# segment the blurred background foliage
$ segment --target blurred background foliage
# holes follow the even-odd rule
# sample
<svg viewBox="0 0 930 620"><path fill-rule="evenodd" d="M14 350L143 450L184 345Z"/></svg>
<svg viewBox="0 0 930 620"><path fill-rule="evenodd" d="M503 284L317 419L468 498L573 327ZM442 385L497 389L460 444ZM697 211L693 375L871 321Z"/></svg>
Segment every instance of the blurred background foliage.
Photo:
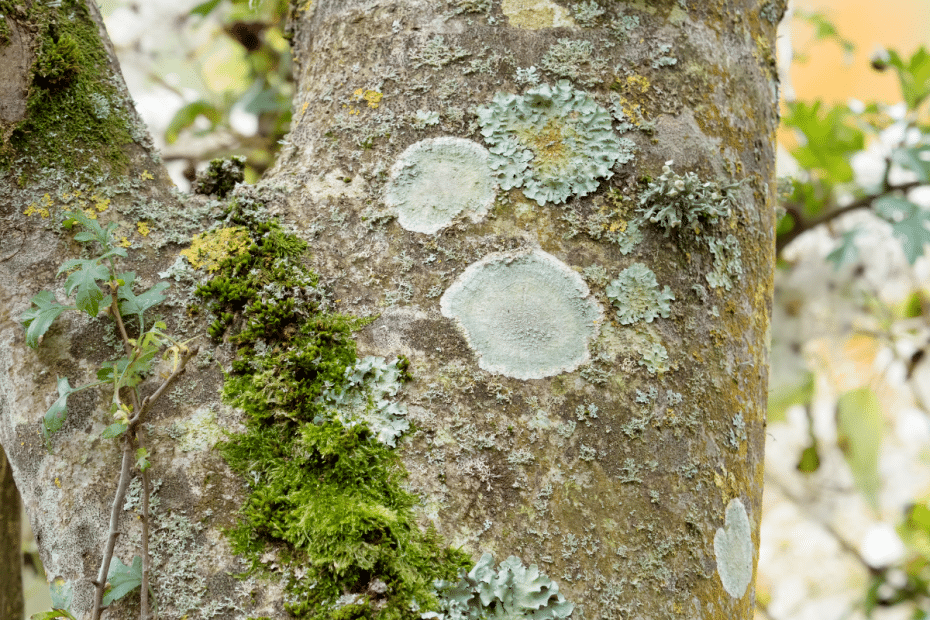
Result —
<svg viewBox="0 0 930 620"><path fill-rule="evenodd" d="M926 251L930 230L930 55L920 44L928 39L928 0L896 0L880 10L865 0L834 1L796 0L782 25L779 47L783 94L779 162L778 268L773 316L765 494L757 586L757 618L777 620L864 618L921 620L930 618L930 275ZM255 182L272 163L289 126L294 82L285 25L288 0L210 0L201 3L107 0L101 3L130 88L176 182L184 189L214 157L246 156L246 182ZM897 46L865 52L860 47L876 35ZM42 573L33 542L24 542L34 576ZM30 609L47 608L48 603L34 597Z"/></svg>

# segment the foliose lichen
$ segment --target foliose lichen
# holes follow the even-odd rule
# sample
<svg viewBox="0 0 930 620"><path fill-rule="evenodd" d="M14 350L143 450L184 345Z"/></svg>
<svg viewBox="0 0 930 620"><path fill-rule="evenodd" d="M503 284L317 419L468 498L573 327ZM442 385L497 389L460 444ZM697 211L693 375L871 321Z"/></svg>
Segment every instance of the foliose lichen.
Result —
<svg viewBox="0 0 930 620"><path fill-rule="evenodd" d="M673 229L681 225L683 221L690 225L697 225L701 219L715 224L721 218L729 217L735 205L734 191L743 183L736 183L723 186L715 182L702 182L693 171L680 175L672 170L672 160L666 162L662 169L662 175L650 182L639 198L639 210L642 219L658 224L664 228L666 236Z"/></svg>
<svg viewBox="0 0 930 620"><path fill-rule="evenodd" d="M392 168L385 194L385 203L397 212L398 222L404 229L421 233L432 234L450 225L460 213L467 213L473 221L480 221L493 204L496 194L496 183L490 168L490 155L484 147L470 140L454 137L437 137L416 142L405 150Z"/></svg>
<svg viewBox="0 0 930 620"><path fill-rule="evenodd" d="M409 429L406 406L393 400L402 385L402 371L398 366L403 360L387 363L383 357L367 356L345 371L346 382L339 388L330 388L323 392L319 398L326 411L325 415L347 427L363 424L367 425L379 441L390 447L396 447L396 439ZM323 422L322 415L316 422Z"/></svg>
<svg viewBox="0 0 930 620"><path fill-rule="evenodd" d="M524 195L542 205L547 202L562 203L571 195L584 196L596 191L601 179L613 176L612 168L624 154L621 143L613 131L610 114L587 94L572 87L568 81L563 80L554 86L544 84L530 89L523 95L498 92L489 105L479 106L477 111L483 137L490 146L490 165L502 189L523 188Z"/></svg>
<svg viewBox="0 0 930 620"><path fill-rule="evenodd" d="M731 290L733 282L742 274L741 251L738 241L734 235L730 234L723 240L712 238L708 240L708 246L714 258L714 269L705 276L711 288L723 288L727 291Z"/></svg>
<svg viewBox="0 0 930 620"><path fill-rule="evenodd" d="M645 367L650 373L655 374L667 372L670 369L667 349L660 343L653 342L643 352L643 357L639 360L638 364Z"/></svg>
<svg viewBox="0 0 930 620"><path fill-rule="evenodd" d="M714 547L718 574L727 593L737 599L742 598L752 578L753 568L753 547L750 523L745 507L739 498L733 498L726 507L724 528L717 528L714 538Z"/></svg>
<svg viewBox="0 0 930 620"><path fill-rule="evenodd" d="M499 571L494 569L494 560L491 554L485 553L475 566L456 583L437 582L437 588L441 593L441 613L429 612L421 615L422 620L471 620L532 618L536 620L552 620L570 617L575 605L567 600L559 592L557 584L539 570L535 563L528 568L523 565L519 558L512 556L500 563Z"/></svg>
<svg viewBox="0 0 930 620"><path fill-rule="evenodd" d="M479 357L479 366L485 370L520 379L537 379L573 370L589 359L588 345L596 335L601 318L601 309L590 296L588 287L577 273L553 256L540 250L491 254L468 267L445 292L440 301L442 315L457 321L464 332L469 344Z"/></svg>
<svg viewBox="0 0 930 620"><path fill-rule="evenodd" d="M603 76L607 67L606 61L595 56L594 43L583 39L574 39L562 38L550 47L541 60L541 67L557 77L568 78L589 87L593 86L603 80Z"/></svg>
<svg viewBox="0 0 930 620"><path fill-rule="evenodd" d="M621 324L628 325L640 320L651 322L658 317L668 318L670 313L670 302L676 298L668 285L660 291L654 272L642 263L635 263L622 271L605 289L606 295L617 309L617 316Z"/></svg>

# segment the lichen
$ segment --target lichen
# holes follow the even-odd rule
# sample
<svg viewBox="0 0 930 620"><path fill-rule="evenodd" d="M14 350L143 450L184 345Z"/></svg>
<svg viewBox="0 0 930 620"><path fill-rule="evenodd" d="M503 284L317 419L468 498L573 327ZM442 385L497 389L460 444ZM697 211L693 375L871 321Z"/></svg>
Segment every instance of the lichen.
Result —
<svg viewBox="0 0 930 620"><path fill-rule="evenodd" d="M247 228L234 226L221 228L196 234L192 239L189 247L181 251L180 255L187 259L191 266L195 269L203 268L209 273L215 272L223 261L231 256L241 256L247 252L251 243Z"/></svg>
<svg viewBox="0 0 930 620"><path fill-rule="evenodd" d="M674 161L667 161L663 167L661 176L649 182L647 187L639 196L639 211L643 220L658 224L665 229L666 235L686 221L690 226L698 225L701 220L714 224L721 218L729 217L735 205L734 190L741 186L741 182L722 186L718 182L707 181L703 183L693 171L680 176L671 167Z"/></svg>
<svg viewBox="0 0 930 620"><path fill-rule="evenodd" d="M498 92L489 105L479 106L478 115L483 137L490 146L490 164L503 190L522 186L524 195L542 205L547 202L562 203L571 195L584 196L596 191L600 179L613 176L612 168L625 152L612 129L610 114L584 92L576 90L564 79L553 87L546 84L529 89L523 96Z"/></svg>
<svg viewBox="0 0 930 620"><path fill-rule="evenodd" d="M714 538L714 548L717 565L717 572L724 588L734 598L742 598L752 578L753 566L753 547L750 524L745 507L739 498L733 498L726 507L724 528L717 528Z"/></svg>
<svg viewBox="0 0 930 620"><path fill-rule="evenodd" d="M559 592L558 585L540 571L535 563L528 568L523 565L519 558L512 556L500 563L499 571L494 569L494 560L491 554L485 553L472 569L461 577L457 583L441 582L436 585L442 594L441 613L430 612L420 615L423 620L468 620L533 618L539 620L552 620L570 617L575 605L567 600Z"/></svg>
<svg viewBox="0 0 930 620"><path fill-rule="evenodd" d="M645 351L643 351L642 356L638 363L643 366L652 374L660 374L666 372L670 369L667 349L661 343L653 342L648 345Z"/></svg>
<svg viewBox="0 0 930 620"><path fill-rule="evenodd" d="M225 197L236 185L244 180L245 158L241 156L234 156L226 159L220 158L211 160L207 169L198 174L192 186L192 190L197 194L210 195L215 195L220 198Z"/></svg>
<svg viewBox="0 0 930 620"><path fill-rule="evenodd" d="M570 371L589 360L588 344L595 337L601 317L601 311L597 303L590 297L588 288L580 276L555 257L540 250L491 254L468 267L440 299L442 315L456 320L479 359L479 366L485 370L521 379L535 379Z"/></svg>
<svg viewBox="0 0 930 620"><path fill-rule="evenodd" d="M489 168L489 152L478 144L467 139L451 137L440 137L420 141L406 148L392 168L385 194L385 203L397 212L398 221L403 228L415 232L432 234L450 225L458 214L465 212L475 221L479 221L493 204L496 194L496 184Z"/></svg>
<svg viewBox="0 0 930 620"><path fill-rule="evenodd" d="M593 86L602 81L607 65L606 61L595 56L593 43L583 39L574 39L562 38L548 48L541 61L542 68L558 77L571 79L589 87Z"/></svg>
<svg viewBox="0 0 930 620"><path fill-rule="evenodd" d="M574 21L566 8L550 0L501 0L501 11L508 19L508 24L512 27L533 30L547 28L570 27L576 26Z"/></svg>
<svg viewBox="0 0 930 620"><path fill-rule="evenodd" d="M580 26L590 28L595 27L600 17L604 15L605 11L598 3L593 0L586 0L586 1L574 4L572 8L573 17Z"/></svg>
<svg viewBox="0 0 930 620"><path fill-rule="evenodd" d="M471 53L460 47L447 45L444 37L440 35L435 35L414 52L411 59L414 63L414 67L420 67L424 65L430 66L437 70L457 60L467 57Z"/></svg>
<svg viewBox="0 0 930 620"><path fill-rule="evenodd" d="M617 309L618 320L624 325L629 325L637 321L651 322L658 317L668 318L670 311L670 302L676 298L668 285L660 291L654 272L642 263L635 263L622 271L606 288L606 295Z"/></svg>
<svg viewBox="0 0 930 620"><path fill-rule="evenodd" d="M730 234L723 240L712 238L708 240L708 246L714 258L714 269L705 276L711 288L723 288L727 291L731 290L734 281L742 274L741 251L738 241L734 235Z"/></svg>

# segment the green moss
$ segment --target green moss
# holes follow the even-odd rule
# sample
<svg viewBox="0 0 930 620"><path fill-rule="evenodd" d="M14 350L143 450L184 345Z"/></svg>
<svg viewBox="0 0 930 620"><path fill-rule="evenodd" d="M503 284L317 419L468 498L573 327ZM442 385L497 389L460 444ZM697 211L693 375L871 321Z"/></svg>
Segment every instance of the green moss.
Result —
<svg viewBox="0 0 930 620"><path fill-rule="evenodd" d="M199 194L210 195L215 194L220 198L224 198L236 185L244 180L245 158L240 156L234 156L227 159L219 158L211 160L207 169L198 175L193 185L193 191Z"/></svg>
<svg viewBox="0 0 930 620"><path fill-rule="evenodd" d="M72 171L87 169L100 171L106 162L120 170L129 162L121 147L132 142L131 122L125 112L114 114L99 114L102 101L107 109L121 110L124 106L107 104L121 99L121 94L113 83L105 49L84 3L78 0L63 0L58 7L35 2L29 10L29 19L37 25L41 34L39 47L31 70L32 80L28 95L27 116L14 130L7 141L0 146L0 170L16 167L23 181L28 180L47 167Z"/></svg>
<svg viewBox="0 0 930 620"><path fill-rule="evenodd" d="M352 332L367 320L324 312L318 302L317 277L300 262L307 244L283 232L275 222L260 221L248 213L251 206L241 199L232 205L227 222L248 228L253 242L246 254L225 258L213 278L196 292L209 301L217 319L210 331L217 337L226 335L241 347L223 386L224 400L246 412L246 433L231 436L218 447L232 469L244 478L249 488L236 525L228 533L233 549L251 561L251 572L275 575L285 583L285 608L296 617L329 620L419 618L420 610L435 609L438 604L433 584L436 579L452 579L471 562L465 553L445 547L435 531L420 531L414 519L415 496L402 488L405 472L397 455L362 422L346 427L327 410L325 394L348 390L351 372L358 364Z"/></svg>

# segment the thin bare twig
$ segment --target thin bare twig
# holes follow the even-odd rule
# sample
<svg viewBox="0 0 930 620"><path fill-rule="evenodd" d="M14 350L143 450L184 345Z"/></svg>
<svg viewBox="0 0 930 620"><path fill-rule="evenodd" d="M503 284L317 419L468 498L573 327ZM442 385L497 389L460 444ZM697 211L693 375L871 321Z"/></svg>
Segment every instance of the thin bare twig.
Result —
<svg viewBox="0 0 930 620"><path fill-rule="evenodd" d="M111 560L113 555L116 540L120 533L117 528L121 509L129 483L132 460L132 444L131 439L128 435L123 437L123 450L121 470L118 486L111 510L109 531L98 578L95 584L95 599L92 614L92 620L98 620L103 609L102 602Z"/></svg>
<svg viewBox="0 0 930 620"><path fill-rule="evenodd" d="M149 527L150 521L149 502L150 486L149 482L148 467L141 471L143 489L142 498L142 570L140 612L140 620L150 620L151 616L150 607L148 596L149 592L150 559L149 552ZM139 439L139 448L143 447L141 437ZM140 427L139 436L143 432Z"/></svg>
<svg viewBox="0 0 930 620"><path fill-rule="evenodd" d="M130 421L130 423L136 422L136 419L141 416L142 412L150 409L179 375L184 372L186 365L199 351L199 346L194 346L185 353L177 367L174 371L162 384L155 392L148 396L143 400L139 411L139 415L133 417Z"/></svg>

